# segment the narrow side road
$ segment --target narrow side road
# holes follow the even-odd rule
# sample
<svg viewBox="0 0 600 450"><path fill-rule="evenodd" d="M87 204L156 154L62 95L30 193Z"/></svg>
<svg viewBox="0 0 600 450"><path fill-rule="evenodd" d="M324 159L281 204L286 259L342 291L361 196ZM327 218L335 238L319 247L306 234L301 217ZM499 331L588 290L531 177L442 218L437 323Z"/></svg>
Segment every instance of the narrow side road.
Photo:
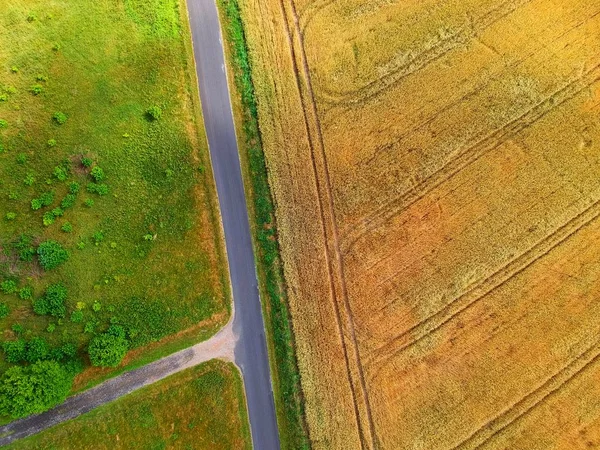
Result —
<svg viewBox="0 0 600 450"><path fill-rule="evenodd" d="M15 440L35 434L52 426L79 416L97 407L170 375L214 358L233 361L241 368L246 394L253 446L257 450L276 450L280 447L260 298L243 183L228 86L218 11L214 0L187 0L203 112L224 229L234 302L232 320L218 333L208 340L144 366L111 379L87 391L69 398L62 404L44 413L22 419L0 427L0 447Z"/></svg>
<svg viewBox="0 0 600 450"><path fill-rule="evenodd" d="M226 72L223 44L217 7L214 0L187 0L203 113L224 229L235 307L234 332L238 337L235 353L235 360L242 372L246 393L253 445L258 450L276 449L280 448L261 305L260 299L245 196Z"/></svg>

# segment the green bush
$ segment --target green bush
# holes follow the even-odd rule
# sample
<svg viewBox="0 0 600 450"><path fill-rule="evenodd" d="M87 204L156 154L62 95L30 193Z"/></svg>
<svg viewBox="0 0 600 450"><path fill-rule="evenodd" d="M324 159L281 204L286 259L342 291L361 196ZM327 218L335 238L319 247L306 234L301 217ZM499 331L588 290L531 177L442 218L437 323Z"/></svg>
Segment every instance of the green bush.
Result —
<svg viewBox="0 0 600 450"><path fill-rule="evenodd" d="M158 106L152 106L146 110L146 115L147 119L151 121L155 121L160 119L162 115L162 109Z"/></svg>
<svg viewBox="0 0 600 450"><path fill-rule="evenodd" d="M5 318L9 315L10 311L9 306L4 303L0 303L0 319L4 319Z"/></svg>
<svg viewBox="0 0 600 450"><path fill-rule="evenodd" d="M88 349L90 360L93 366L106 367L114 367L118 366L125 356L128 349L128 343L126 338L124 328L112 324L106 332L96 336L91 340Z"/></svg>
<svg viewBox="0 0 600 450"><path fill-rule="evenodd" d="M63 318L66 314L66 308L65 304L67 297L67 290L65 286L60 283L56 283L48 286L44 295L44 296L34 301L33 308L35 313L41 315L50 315L54 317Z"/></svg>
<svg viewBox="0 0 600 450"><path fill-rule="evenodd" d="M14 247L18 254L21 261L28 262L32 262L37 250L33 246L33 241L32 237L24 234L21 234L18 241L14 243Z"/></svg>
<svg viewBox="0 0 600 450"><path fill-rule="evenodd" d="M24 179L23 182L26 186L32 186L35 181L35 179L33 173L28 173Z"/></svg>
<svg viewBox="0 0 600 450"><path fill-rule="evenodd" d="M80 184L74 181L70 183L69 184L69 190L70 194L74 195L78 194L80 190Z"/></svg>
<svg viewBox="0 0 600 450"><path fill-rule="evenodd" d="M3 342L2 346L5 356L6 361L10 363L16 364L25 361L27 344L24 339L21 338L13 341L7 341Z"/></svg>
<svg viewBox="0 0 600 450"><path fill-rule="evenodd" d="M55 197L55 192L53 191L47 191L42 194L41 194L39 198L41 202L42 206L46 207L50 206L53 202Z"/></svg>
<svg viewBox="0 0 600 450"><path fill-rule="evenodd" d="M72 224L68 222L66 222L62 225L61 230L64 232L68 233L72 232L73 228Z"/></svg>
<svg viewBox="0 0 600 450"><path fill-rule="evenodd" d="M7 212L5 216L6 220L11 221L17 218L15 217L17 216L15 212Z"/></svg>
<svg viewBox="0 0 600 450"><path fill-rule="evenodd" d="M0 283L0 291L5 294L9 295L15 293L17 290L17 283L13 280L6 280Z"/></svg>
<svg viewBox="0 0 600 450"><path fill-rule="evenodd" d="M56 361L39 361L29 366L14 366L5 371L0 380L0 413L15 419L42 412L64 401L69 393L73 383L73 375Z"/></svg>
<svg viewBox="0 0 600 450"><path fill-rule="evenodd" d="M87 157L82 157L81 162L82 166L86 168L90 168L93 163L93 161L91 158Z"/></svg>
<svg viewBox="0 0 600 450"><path fill-rule="evenodd" d="M43 224L44 226L48 226L54 223L55 219L55 216L52 211L47 211L43 216Z"/></svg>
<svg viewBox="0 0 600 450"><path fill-rule="evenodd" d="M38 257L40 264L44 270L52 270L68 260L69 256L68 251L63 248L61 244L53 240L49 240L40 244L37 250Z"/></svg>
<svg viewBox="0 0 600 450"><path fill-rule="evenodd" d="M33 288L30 286L23 286L19 291L19 298L23 300L31 300L33 297Z"/></svg>
<svg viewBox="0 0 600 450"><path fill-rule="evenodd" d="M68 171L62 166L56 166L54 169L53 175L60 181L66 181L66 180L68 176Z"/></svg>
<svg viewBox="0 0 600 450"><path fill-rule="evenodd" d="M74 323L81 323L83 319L84 315L83 316L83 311L79 310L76 310L71 313L70 321Z"/></svg>
<svg viewBox="0 0 600 450"><path fill-rule="evenodd" d="M26 361L32 364L37 362L48 358L50 352L50 348L47 343L43 338L37 337L33 337L27 344L26 348L25 357Z"/></svg>
<svg viewBox="0 0 600 450"><path fill-rule="evenodd" d="M54 122L60 125L63 125L67 120L68 119L67 115L61 112L55 112L53 116L52 117Z"/></svg>
<svg viewBox="0 0 600 450"><path fill-rule="evenodd" d="M94 201L93 199L89 198L84 201L84 205L89 208L93 207L95 202Z"/></svg>
<svg viewBox="0 0 600 450"><path fill-rule="evenodd" d="M8 122L6 120L2 119L0 119L0 128L7 128L8 126Z"/></svg>
<svg viewBox="0 0 600 450"><path fill-rule="evenodd" d="M47 146L51 148L56 146L57 142L55 139L49 139L47 142Z"/></svg>
<svg viewBox="0 0 600 450"><path fill-rule="evenodd" d="M32 94L37 96L43 92L43 88L41 85L37 84L35 85L33 85L30 89L30 91Z"/></svg>
<svg viewBox="0 0 600 450"><path fill-rule="evenodd" d="M27 161L27 156L26 154L21 152L21 153L18 154L16 160L18 164L25 164Z"/></svg>
<svg viewBox="0 0 600 450"><path fill-rule="evenodd" d="M74 194L67 194L63 200L61 202L61 208L66 209L70 208L74 206L76 201L76 195Z"/></svg>
<svg viewBox="0 0 600 450"><path fill-rule="evenodd" d="M86 188L89 193L94 193L98 195L103 196L108 194L108 186L105 184L89 183Z"/></svg>
<svg viewBox="0 0 600 450"><path fill-rule="evenodd" d="M36 74L36 81L45 82L49 81L48 80L48 77L42 74L38 74L37 76Z"/></svg>
<svg viewBox="0 0 600 450"><path fill-rule="evenodd" d="M35 198L31 200L31 209L35 211L41 209L43 205L42 202L42 200L38 198Z"/></svg>
<svg viewBox="0 0 600 450"><path fill-rule="evenodd" d="M94 179L97 183L98 183L104 180L105 176L103 169L98 166L96 166L91 170L90 174Z"/></svg>

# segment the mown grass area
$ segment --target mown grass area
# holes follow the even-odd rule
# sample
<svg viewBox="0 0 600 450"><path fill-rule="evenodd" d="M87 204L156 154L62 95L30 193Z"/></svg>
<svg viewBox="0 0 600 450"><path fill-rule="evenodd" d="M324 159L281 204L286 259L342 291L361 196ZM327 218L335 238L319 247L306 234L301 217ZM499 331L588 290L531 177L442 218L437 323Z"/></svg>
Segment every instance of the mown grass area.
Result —
<svg viewBox="0 0 600 450"><path fill-rule="evenodd" d="M96 371L89 371L88 344L95 340L99 366L118 366L126 350L137 349L125 362L132 365L144 358L147 345L154 358L206 337L206 332L226 322L229 310L229 295L215 194L200 113L185 4L180 0L81 0L75 3L64 0L9 0L3 3L0 18L0 327L5 353L0 363L0 373L12 367L28 368L39 361L55 360L67 368L70 378L84 367L83 384L93 382ZM15 416L0 405L0 414ZM105 369L97 376L109 376Z"/></svg>
<svg viewBox="0 0 600 450"><path fill-rule="evenodd" d="M238 142L243 153L241 159L245 166L247 193L251 199L250 206L257 265L269 339L272 372L281 443L282 448L298 449L309 448L310 444L305 424L303 398L295 351L293 330L288 309L278 243L274 207L268 180L268 175L258 122L258 113L252 78L252 70L244 33L244 28L237 0L219 0L218 4L228 44L227 55L230 63L239 102L234 99L234 109L239 110L235 118L243 123L238 124Z"/></svg>
<svg viewBox="0 0 600 450"><path fill-rule="evenodd" d="M251 442L241 377L234 365L215 360L170 377L89 412L71 421L58 425L39 434L15 442L6 449L62 449L164 449L168 448L191 449L251 449Z"/></svg>

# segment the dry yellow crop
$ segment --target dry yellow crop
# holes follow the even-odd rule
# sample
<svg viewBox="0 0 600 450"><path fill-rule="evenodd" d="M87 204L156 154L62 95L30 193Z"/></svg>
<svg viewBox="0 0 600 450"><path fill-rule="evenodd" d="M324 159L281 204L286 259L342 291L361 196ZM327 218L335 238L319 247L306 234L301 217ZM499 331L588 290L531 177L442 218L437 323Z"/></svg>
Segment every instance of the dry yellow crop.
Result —
<svg viewBox="0 0 600 450"><path fill-rule="evenodd" d="M251 53L265 149L274 193L311 441L315 448L356 449L502 448L531 449L600 447L600 162L600 0L245 0L241 1Z"/></svg>

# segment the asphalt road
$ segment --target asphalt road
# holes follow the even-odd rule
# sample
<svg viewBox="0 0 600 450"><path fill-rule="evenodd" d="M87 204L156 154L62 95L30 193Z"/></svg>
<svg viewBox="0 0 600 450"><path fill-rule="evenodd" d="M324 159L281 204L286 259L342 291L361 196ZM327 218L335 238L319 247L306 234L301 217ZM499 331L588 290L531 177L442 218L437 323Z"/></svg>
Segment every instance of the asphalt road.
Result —
<svg viewBox="0 0 600 450"><path fill-rule="evenodd" d="M253 445L256 450L279 449L279 441L262 313L257 283L257 278L244 190L228 87L218 12L214 0L187 0L204 118L224 229L235 308L233 328L238 337L235 353L235 360L242 372L246 393Z"/></svg>
<svg viewBox="0 0 600 450"><path fill-rule="evenodd" d="M218 13L214 0L187 0L203 111L225 236L234 303L233 321L211 339L109 380L89 390L69 398L62 404L44 413L13 422L0 428L0 446L21 438L35 434L52 426L73 418L167 376L215 357L231 360L231 347L234 342L233 357L242 372L247 401L253 445L256 450L280 449L261 305L258 291L255 265L237 145L228 88Z"/></svg>

